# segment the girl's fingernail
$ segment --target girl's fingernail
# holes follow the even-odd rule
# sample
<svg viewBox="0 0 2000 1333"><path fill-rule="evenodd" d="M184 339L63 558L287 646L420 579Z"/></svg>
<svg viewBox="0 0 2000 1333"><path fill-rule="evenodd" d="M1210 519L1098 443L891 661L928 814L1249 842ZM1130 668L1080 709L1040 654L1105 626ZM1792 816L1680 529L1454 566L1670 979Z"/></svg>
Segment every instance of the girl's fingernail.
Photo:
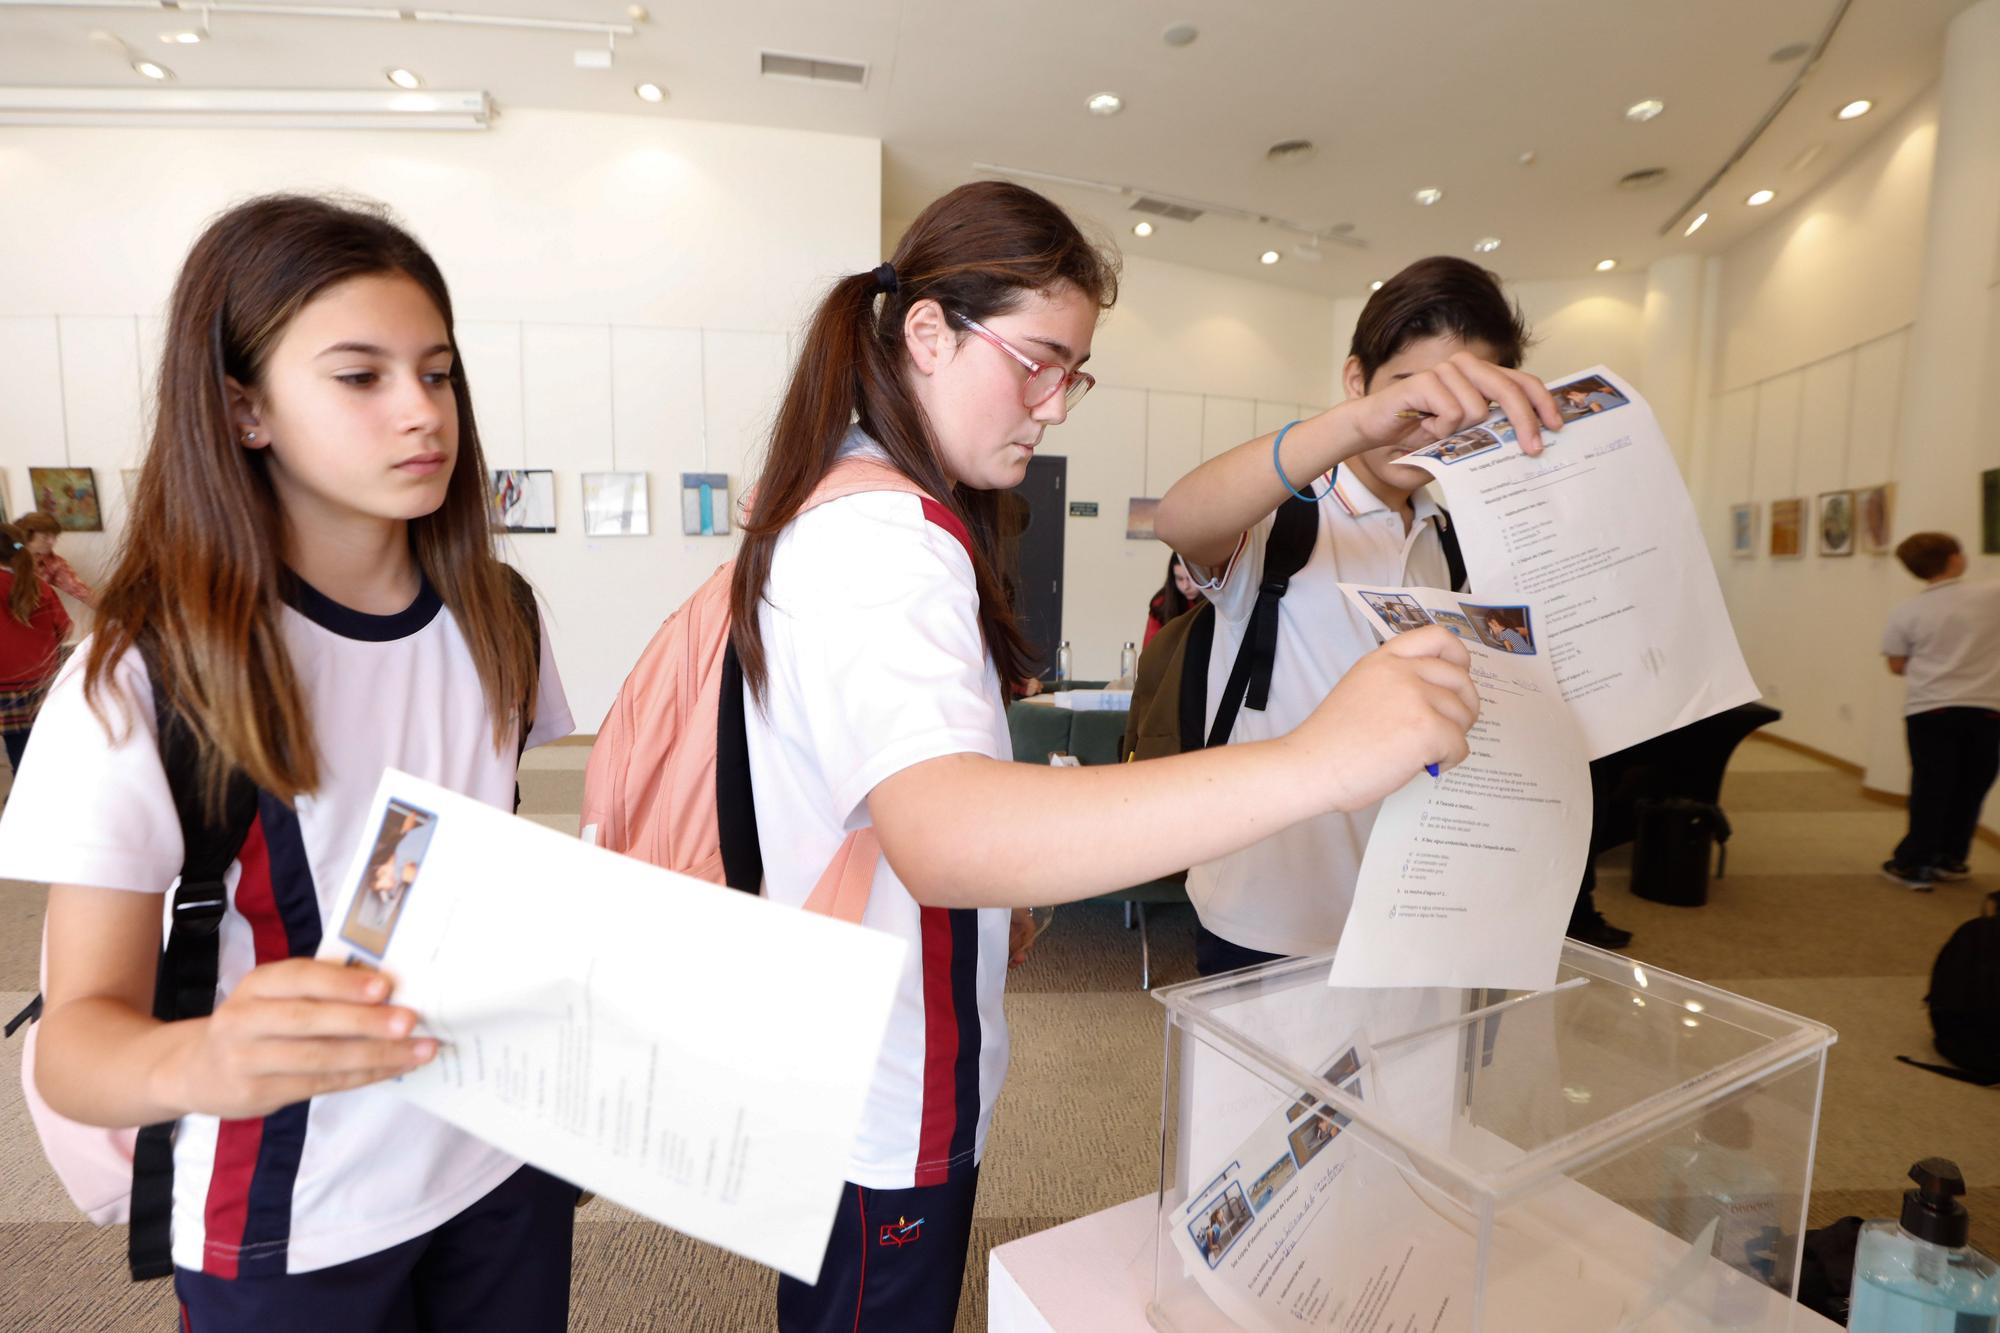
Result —
<svg viewBox="0 0 2000 1333"><path fill-rule="evenodd" d="M414 1049L414 1059L416 1063L426 1062L433 1058L437 1050L437 1042L433 1039L423 1039L416 1043Z"/></svg>

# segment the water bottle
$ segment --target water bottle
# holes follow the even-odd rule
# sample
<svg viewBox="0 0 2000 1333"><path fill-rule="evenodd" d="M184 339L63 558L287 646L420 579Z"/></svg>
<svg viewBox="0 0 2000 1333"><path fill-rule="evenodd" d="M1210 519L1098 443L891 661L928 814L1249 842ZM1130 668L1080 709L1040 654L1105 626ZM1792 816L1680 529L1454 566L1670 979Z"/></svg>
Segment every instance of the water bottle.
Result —
<svg viewBox="0 0 2000 1333"><path fill-rule="evenodd" d="M1069 641L1064 640L1060 643L1057 654L1055 673L1055 678L1059 681L1069 681L1072 677L1072 650Z"/></svg>
<svg viewBox="0 0 2000 1333"><path fill-rule="evenodd" d="M1126 641L1121 648L1119 672L1116 684L1118 688L1130 689L1134 685L1137 661L1137 648L1134 642Z"/></svg>

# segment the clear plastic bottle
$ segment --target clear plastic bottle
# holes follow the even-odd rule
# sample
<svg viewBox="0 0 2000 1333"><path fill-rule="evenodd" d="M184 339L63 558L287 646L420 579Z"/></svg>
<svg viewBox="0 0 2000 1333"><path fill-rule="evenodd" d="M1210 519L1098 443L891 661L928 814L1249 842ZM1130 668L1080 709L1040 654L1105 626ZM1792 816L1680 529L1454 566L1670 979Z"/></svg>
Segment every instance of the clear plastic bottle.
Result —
<svg viewBox="0 0 2000 1333"><path fill-rule="evenodd" d="M1848 1327L1852 1333L2000 1333L2000 1265L1967 1246L1971 1219L1958 1198L1966 1189L1956 1163L1938 1157L1918 1162L1909 1173L1919 1188L1905 1193L1899 1221L1875 1220L1864 1225L1858 1241Z"/></svg>
<svg viewBox="0 0 2000 1333"><path fill-rule="evenodd" d="M1072 651L1070 642L1066 640L1060 643L1057 653L1055 671L1055 680L1066 682L1072 679Z"/></svg>
<svg viewBox="0 0 2000 1333"><path fill-rule="evenodd" d="M1124 689L1132 689L1134 684L1138 654L1135 642L1128 641L1122 644L1118 677L1113 683L1113 688Z"/></svg>

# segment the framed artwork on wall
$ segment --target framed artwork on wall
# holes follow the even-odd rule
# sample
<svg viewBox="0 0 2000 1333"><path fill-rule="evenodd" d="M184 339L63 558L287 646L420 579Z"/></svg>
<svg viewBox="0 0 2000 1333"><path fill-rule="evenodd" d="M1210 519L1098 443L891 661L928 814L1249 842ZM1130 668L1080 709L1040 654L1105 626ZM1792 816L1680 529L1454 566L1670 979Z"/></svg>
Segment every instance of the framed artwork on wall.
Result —
<svg viewBox="0 0 2000 1333"><path fill-rule="evenodd" d="M1775 558L1793 558L1803 555L1802 532L1805 520L1806 501L1802 498L1774 500L1771 507L1769 554Z"/></svg>
<svg viewBox="0 0 2000 1333"><path fill-rule="evenodd" d="M683 473L681 477L683 535L728 535L731 530L728 474Z"/></svg>
<svg viewBox="0 0 2000 1333"><path fill-rule="evenodd" d="M103 530L99 502L92 469L71 467L31 468L29 472L35 507L53 516L65 530L95 532Z"/></svg>
<svg viewBox="0 0 2000 1333"><path fill-rule="evenodd" d="M554 533L556 529L554 474L552 470L496 469L491 472L490 495L495 526L513 533Z"/></svg>
<svg viewBox="0 0 2000 1333"><path fill-rule="evenodd" d="M1160 502L1158 498L1129 497L1128 502L1128 519L1125 537L1129 540L1155 541L1155 517Z"/></svg>
<svg viewBox="0 0 2000 1333"><path fill-rule="evenodd" d="M1888 554L1892 550L1891 537L1893 530L1894 482L1861 489L1856 494L1856 531L1859 548L1867 554L1879 556Z"/></svg>
<svg viewBox="0 0 2000 1333"><path fill-rule="evenodd" d="M642 536L650 534L649 519L647 474L643 472L588 472L581 475L585 536Z"/></svg>
<svg viewBox="0 0 2000 1333"><path fill-rule="evenodd" d="M1850 556L1854 553L1856 537L1855 524L1855 493L1847 490L1821 493L1818 499L1818 555L1825 557L1839 557Z"/></svg>
<svg viewBox="0 0 2000 1333"><path fill-rule="evenodd" d="M1736 558L1754 558L1756 551L1759 506L1756 501L1732 506L1730 513L1731 555Z"/></svg>

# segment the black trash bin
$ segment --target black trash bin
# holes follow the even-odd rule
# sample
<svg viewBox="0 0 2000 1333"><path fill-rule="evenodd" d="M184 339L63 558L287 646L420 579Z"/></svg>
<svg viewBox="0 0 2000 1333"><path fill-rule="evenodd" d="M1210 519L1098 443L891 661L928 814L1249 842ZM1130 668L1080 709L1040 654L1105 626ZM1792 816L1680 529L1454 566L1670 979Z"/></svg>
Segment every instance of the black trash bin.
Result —
<svg viewBox="0 0 2000 1333"><path fill-rule="evenodd" d="M1681 798L1642 798L1637 801L1631 889L1636 896L1664 904L1691 907L1705 905L1708 894L1711 850L1731 836L1727 819L1716 804ZM1722 874L1721 856L1718 852L1716 874Z"/></svg>

